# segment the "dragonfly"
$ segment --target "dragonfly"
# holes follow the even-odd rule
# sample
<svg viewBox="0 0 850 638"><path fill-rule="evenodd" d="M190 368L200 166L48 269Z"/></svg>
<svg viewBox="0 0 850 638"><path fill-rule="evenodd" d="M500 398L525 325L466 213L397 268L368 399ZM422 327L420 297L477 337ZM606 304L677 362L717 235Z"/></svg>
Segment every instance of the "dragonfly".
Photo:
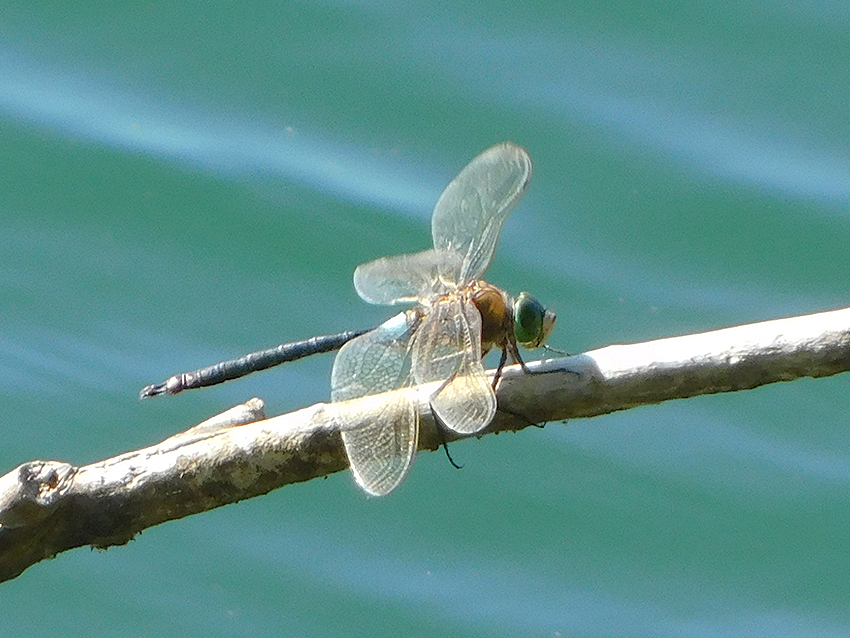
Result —
<svg viewBox="0 0 850 638"><path fill-rule="evenodd" d="M517 363L527 370L517 347L538 348L549 336L557 316L525 291L514 297L481 279L492 260L502 225L528 187L533 167L527 150L509 141L488 149L471 161L444 190L435 207L431 221L433 248L417 253L385 257L356 267L353 284L360 297L369 303L390 305L412 303L416 306L395 316L374 329L345 343L335 357L331 382L332 406L354 479L367 494L381 496L391 493L407 477L417 451L420 419L415 392L391 392L433 383L438 386L427 399L439 424L461 435L480 433L492 420L497 410L495 390L505 363ZM494 347L502 349L500 362L492 380L487 377L481 358ZM388 392L378 415L349 400Z"/></svg>

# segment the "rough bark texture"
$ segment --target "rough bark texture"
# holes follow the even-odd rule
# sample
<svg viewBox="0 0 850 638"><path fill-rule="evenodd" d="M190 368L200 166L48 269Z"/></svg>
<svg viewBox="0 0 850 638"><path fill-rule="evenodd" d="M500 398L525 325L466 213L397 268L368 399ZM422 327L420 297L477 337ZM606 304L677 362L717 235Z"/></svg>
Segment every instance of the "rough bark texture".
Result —
<svg viewBox="0 0 850 638"><path fill-rule="evenodd" d="M345 426L346 409L379 411L383 398L379 395L339 404L321 404L265 420L260 399L254 399L159 444L79 468L62 461L31 461L0 477L0 582L16 577L29 566L71 548L88 545L101 548L128 543L141 529L266 493L281 486L327 475L348 467L338 431ZM850 369L850 309L835 311L626 346L611 346L572 357L528 364L532 374L524 374L517 365L506 369L498 388L499 412L485 433L522 429L535 423L594 416L632 407L703 394L751 389L771 382L832 375ZM441 443L427 401L435 386L400 390L415 393L422 413L420 449L435 449Z"/></svg>

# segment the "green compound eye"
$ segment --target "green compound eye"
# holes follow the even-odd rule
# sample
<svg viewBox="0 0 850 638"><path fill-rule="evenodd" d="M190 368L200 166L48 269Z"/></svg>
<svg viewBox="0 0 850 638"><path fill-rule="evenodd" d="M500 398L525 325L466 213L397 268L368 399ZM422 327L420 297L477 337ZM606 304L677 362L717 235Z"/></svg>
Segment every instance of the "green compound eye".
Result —
<svg viewBox="0 0 850 638"><path fill-rule="evenodd" d="M554 313L545 309L540 302L529 293L524 291L518 295L514 305L514 330L517 341L525 347L530 348L537 348L545 341L552 329L556 318Z"/></svg>

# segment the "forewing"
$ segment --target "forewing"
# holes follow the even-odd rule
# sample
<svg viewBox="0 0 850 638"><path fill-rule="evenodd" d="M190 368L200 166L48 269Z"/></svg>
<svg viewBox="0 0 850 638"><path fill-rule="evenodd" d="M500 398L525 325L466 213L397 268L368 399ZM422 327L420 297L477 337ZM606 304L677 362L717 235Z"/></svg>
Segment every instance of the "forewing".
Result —
<svg viewBox="0 0 850 638"><path fill-rule="evenodd" d="M459 268L453 265L440 268L440 273L444 279L461 285L482 276L491 263L502 224L524 193L531 178L532 166L530 157L526 150L510 141L488 149L471 161L447 187L436 204L432 219L432 235L436 251L457 252L463 257Z"/></svg>
<svg viewBox="0 0 850 638"><path fill-rule="evenodd" d="M446 263L446 267L459 269L462 258L456 253L438 253L434 248L422 252L381 258L357 267L354 274L354 285L359 295L367 302L386 305L427 299L443 292L445 288L440 279L441 265Z"/></svg>
<svg viewBox="0 0 850 638"><path fill-rule="evenodd" d="M409 375L409 344L415 325L406 313L401 313L375 329L345 344L335 358L332 376L332 393L334 417L342 431L341 435L355 480L365 492L378 496L387 494L400 484L408 473L417 449L418 425L418 408L408 392L401 391L388 394L386 401L381 402L377 419L374 410L359 411L338 402L407 387Z"/></svg>
<svg viewBox="0 0 850 638"><path fill-rule="evenodd" d="M496 398L484 371L481 361L481 320L479 312L472 304L464 304L459 296L451 296L442 303L435 305L422 322L412 349L412 377L417 384L439 381L444 383L430 399L431 406L441 421L449 428L459 433L468 434L475 433L488 425L496 413Z"/></svg>

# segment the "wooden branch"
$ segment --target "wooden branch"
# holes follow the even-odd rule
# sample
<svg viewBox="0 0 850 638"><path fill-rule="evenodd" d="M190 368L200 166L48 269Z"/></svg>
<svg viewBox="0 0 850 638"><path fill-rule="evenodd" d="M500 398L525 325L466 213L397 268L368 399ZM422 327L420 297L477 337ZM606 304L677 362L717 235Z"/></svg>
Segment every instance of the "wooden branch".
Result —
<svg viewBox="0 0 850 638"><path fill-rule="evenodd" d="M327 475L348 467L338 432L345 427L345 412L353 407L378 413L386 395L375 395L340 404L321 404L264 420L262 400L254 399L154 446L81 467L58 461L31 461L0 478L0 582L13 578L35 563L71 548L87 545L102 548L126 543L144 528L266 493L281 486ZM498 388L499 413L484 433L521 429L535 423L599 415L636 406L709 393L743 390L774 382L831 375L850 370L850 308L828 312L631 345L615 345L567 358L528 363L532 374L524 374L518 366L507 367ZM398 391L413 393L419 402L421 417L420 449L437 449L440 441L427 400L434 385Z"/></svg>

